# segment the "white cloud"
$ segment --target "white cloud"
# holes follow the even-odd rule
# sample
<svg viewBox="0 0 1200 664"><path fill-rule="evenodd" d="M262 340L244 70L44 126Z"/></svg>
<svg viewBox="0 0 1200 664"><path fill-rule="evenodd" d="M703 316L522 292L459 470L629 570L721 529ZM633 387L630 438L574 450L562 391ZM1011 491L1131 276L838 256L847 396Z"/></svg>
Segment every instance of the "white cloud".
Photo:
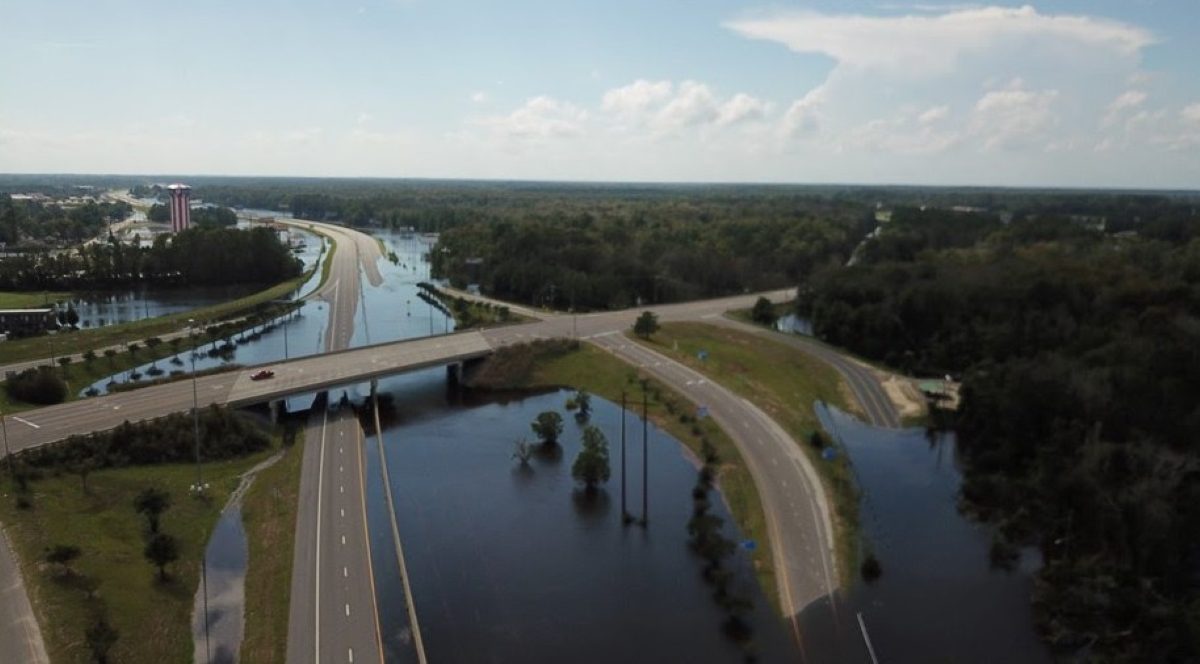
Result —
<svg viewBox="0 0 1200 664"><path fill-rule="evenodd" d="M1185 107L1180 112L1180 117L1185 123L1196 126L1200 129L1200 102L1198 102Z"/></svg>
<svg viewBox="0 0 1200 664"><path fill-rule="evenodd" d="M1146 100L1148 96L1144 91L1138 90L1127 90L1120 95L1109 104L1102 122L1102 126L1110 126L1118 122L1121 116L1127 111L1141 106Z"/></svg>
<svg viewBox="0 0 1200 664"><path fill-rule="evenodd" d="M948 118L949 114L949 107L946 105L939 105L941 106L930 107L919 115L917 119L918 123L924 125L934 124L942 121Z"/></svg>
<svg viewBox="0 0 1200 664"><path fill-rule="evenodd" d="M602 110L622 116L631 117L637 116L662 103L670 97L674 88L670 81L650 81L639 79L633 83L605 92L602 98Z"/></svg>
<svg viewBox="0 0 1200 664"><path fill-rule="evenodd" d="M678 128L713 122L717 117L717 104L710 88L704 84L689 80L681 83L673 98L659 110L655 117L655 122L659 127L670 128Z"/></svg>
<svg viewBox="0 0 1200 664"><path fill-rule="evenodd" d="M668 80L656 81L638 79L632 83L606 91L601 98L601 108L613 121L611 128L627 131L649 131L653 135L663 135L695 128L724 128L766 118L771 110L770 103L743 92L722 99L708 84L692 80L685 80L677 84Z"/></svg>
<svg viewBox="0 0 1200 664"><path fill-rule="evenodd" d="M470 100L472 103L479 104L487 101L488 97L487 93L483 91L474 91L470 96Z"/></svg>
<svg viewBox="0 0 1200 664"><path fill-rule="evenodd" d="M546 96L538 96L528 100L521 106L506 116L493 116L479 120L477 124L487 127L504 136L523 139L542 139L571 137L580 135L588 118L588 113L578 106Z"/></svg>
<svg viewBox="0 0 1200 664"><path fill-rule="evenodd" d="M873 16L855 15L830 15L804 11L782 11L728 22L726 26L745 37L778 42L797 52L826 55L843 67L884 71L911 77L935 76L957 70L969 56L1016 42L1070 44L1102 49L1130 57L1155 40L1152 34L1141 28L1110 20L1084 16L1042 14L1029 5L1018 8L990 7L952 10L938 15Z"/></svg>
<svg viewBox="0 0 1200 664"><path fill-rule="evenodd" d="M1031 144L1036 144L1039 137L1058 123L1058 117L1053 107L1060 94L1057 90L1030 91L1025 89L1020 81L1014 81L1006 89L990 91L981 97L974 107L971 123L972 130L982 138L984 148L988 150L1007 148L1027 147Z"/></svg>
<svg viewBox="0 0 1200 664"><path fill-rule="evenodd" d="M781 130L785 137L792 137L812 133L819 129L822 119L821 107L827 102L825 87L818 87L810 91L803 97L792 102L782 119Z"/></svg>
<svg viewBox="0 0 1200 664"><path fill-rule="evenodd" d="M764 118L769 111L769 105L764 101L743 93L738 93L722 104L717 111L716 124L720 126L732 125L747 120Z"/></svg>

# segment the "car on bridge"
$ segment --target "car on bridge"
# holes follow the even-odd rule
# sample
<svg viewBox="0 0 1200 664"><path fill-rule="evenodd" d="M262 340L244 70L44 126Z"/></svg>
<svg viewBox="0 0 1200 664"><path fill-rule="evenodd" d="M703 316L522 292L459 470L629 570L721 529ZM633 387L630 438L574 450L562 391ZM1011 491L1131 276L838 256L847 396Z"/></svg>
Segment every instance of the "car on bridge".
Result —
<svg viewBox="0 0 1200 664"><path fill-rule="evenodd" d="M255 381L269 379L274 377L274 371L269 369L262 369L258 371L251 374L251 380Z"/></svg>

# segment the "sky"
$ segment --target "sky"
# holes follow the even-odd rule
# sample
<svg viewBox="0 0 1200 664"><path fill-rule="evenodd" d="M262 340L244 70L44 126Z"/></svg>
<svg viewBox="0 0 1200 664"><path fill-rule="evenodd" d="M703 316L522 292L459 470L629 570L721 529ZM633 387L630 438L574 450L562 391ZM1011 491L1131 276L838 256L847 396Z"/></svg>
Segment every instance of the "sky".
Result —
<svg viewBox="0 0 1200 664"><path fill-rule="evenodd" d="M0 43L0 172L347 176L611 181L849 183L1200 189L1200 5L1193 0L1050 0L1033 4L950 4L879 1L770 2L726 0L548 0L493 2L485 0L0 0L5 37Z"/></svg>

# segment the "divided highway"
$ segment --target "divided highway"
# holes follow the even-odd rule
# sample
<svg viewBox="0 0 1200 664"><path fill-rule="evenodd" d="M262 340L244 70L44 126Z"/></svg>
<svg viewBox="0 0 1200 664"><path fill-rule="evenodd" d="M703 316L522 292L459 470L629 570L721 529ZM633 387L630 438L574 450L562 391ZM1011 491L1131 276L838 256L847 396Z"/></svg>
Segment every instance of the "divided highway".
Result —
<svg viewBox="0 0 1200 664"><path fill-rule="evenodd" d="M760 294L583 315L540 314L535 322L347 350L362 301L361 280L382 284L376 262L382 257L375 239L353 230L309 222L290 222L305 226L315 225L339 239L328 281L314 295L331 303L324 354L269 365L277 372L274 380L254 382L248 376L255 368L200 378L196 382L202 407L210 403L244 405L329 387L360 383L375 377L481 356L499 347L542 338L575 337L591 342L631 365L638 366L708 410L742 451L760 492L772 540L772 553L785 614L792 619L809 603L836 590L837 570L832 548L831 512L815 470L797 443L758 407L683 365L623 337L643 309L654 310L662 321L697 321L735 327L774 338L830 363L845 379L872 425L898 427L899 419L876 375L867 367L817 343L787 335L780 335L724 318L725 311L751 307ZM381 662L383 657L374 594L363 490L363 437L356 418L347 413L315 413L306 431L296 532L287 657L289 662ZM14 451L83 433L110 428L124 421L146 419L192 408L192 382L184 381L29 411L9 419L9 442ZM775 301L791 299L791 290L763 294Z"/></svg>

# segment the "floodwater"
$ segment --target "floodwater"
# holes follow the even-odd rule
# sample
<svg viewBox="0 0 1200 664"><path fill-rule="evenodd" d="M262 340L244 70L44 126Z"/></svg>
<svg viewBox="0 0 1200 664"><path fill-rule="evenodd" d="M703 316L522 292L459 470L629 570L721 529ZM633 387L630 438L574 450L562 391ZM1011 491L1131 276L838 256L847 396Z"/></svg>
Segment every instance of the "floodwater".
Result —
<svg viewBox="0 0 1200 664"><path fill-rule="evenodd" d="M808 336L812 336L812 327L810 321L793 313L790 313L780 317L776 320L775 327L778 331Z"/></svg>
<svg viewBox="0 0 1200 664"><path fill-rule="evenodd" d="M592 420L608 437L612 477L594 502L583 498L569 472L579 448L582 429L564 409L568 390L505 400L476 397L463 401L447 390L442 369L384 381L380 388L399 405L393 421L384 425L383 443L389 466L399 529L425 650L430 662L725 662L741 660L745 652L722 632L723 616L701 574L701 562L687 546L687 527L698 466L681 444L651 425L649 439L649 526L622 525L620 490L620 407L593 396ZM368 439L368 509L376 584L389 663L416 661L383 495L376 438ZM753 579L748 554L739 548L729 564L735 572L734 589L752 599L753 650L761 662L791 662L799 657L783 619L770 607ZM564 414L564 432L555 454L535 456L526 467L512 457L515 439L532 439L529 422L544 409ZM629 511L641 514L641 422L632 412L627 415ZM742 541L719 500L713 510L726 520L726 537Z"/></svg>
<svg viewBox="0 0 1200 664"><path fill-rule="evenodd" d="M989 566L990 528L972 521L957 511L957 495L962 478L956 461L956 440L951 433L928 439L923 429L890 430L875 428L837 410L818 407L824 427L842 441L851 458L863 496L861 512L863 531L882 567L882 576L872 584L861 583L840 594L835 602L823 601L801 613L801 630L809 662L871 662L863 638L864 625L879 662L895 663L958 662L1050 662L1050 657L1033 630L1031 602L1032 576L1039 564L1036 555L1027 552L1012 572Z"/></svg>
<svg viewBox="0 0 1200 664"><path fill-rule="evenodd" d="M186 287L156 288L151 284L140 284L127 289L79 294L75 299L57 301L60 310L70 306L80 315L79 327L83 329L113 325L178 313L237 299L261 290L262 286L240 285L209 287ZM293 255L302 260L305 271L314 264L320 254L323 241L320 237L303 230L294 230L288 237L301 250Z"/></svg>
<svg viewBox="0 0 1200 664"><path fill-rule="evenodd" d="M242 522L240 506L234 504L223 511L207 544L205 561L207 604L206 614L203 604L198 607L197 618L203 614L206 622L192 625L197 637L195 645L195 661L216 664L231 664L237 661L244 630L244 577L249 554Z"/></svg>
<svg viewBox="0 0 1200 664"><path fill-rule="evenodd" d="M425 258L428 251L428 241L394 234L380 233L385 243L397 256L396 264L384 258L378 265L385 281L377 288L363 280L362 295L350 347L388 342L453 331L455 322L417 298L417 283L428 278L429 266ZM196 371L200 371L234 363L246 366L323 353L329 312L328 303L311 299L301 305L295 313L280 318L270 329L248 330L246 334L235 334L229 340L235 345L231 353L209 353L223 342L203 344L194 355L187 340L181 342L181 352L102 379L81 389L80 395L92 389L101 394L108 392L110 383L124 383L135 379L145 381L175 372L190 373L194 362ZM319 271L293 295L302 296L311 292L320 282ZM251 338L251 332L258 332L258 338ZM293 403L288 406L293 409L300 406Z"/></svg>

